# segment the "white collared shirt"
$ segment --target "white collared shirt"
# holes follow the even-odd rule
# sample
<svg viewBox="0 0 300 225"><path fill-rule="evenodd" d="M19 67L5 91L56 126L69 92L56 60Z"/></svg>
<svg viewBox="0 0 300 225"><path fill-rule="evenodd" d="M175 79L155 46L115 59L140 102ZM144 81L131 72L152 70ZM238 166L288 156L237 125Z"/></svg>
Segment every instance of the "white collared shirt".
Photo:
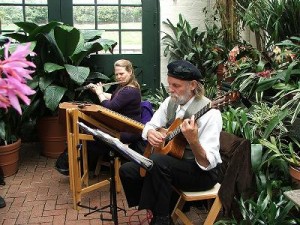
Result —
<svg viewBox="0 0 300 225"><path fill-rule="evenodd" d="M215 109L211 109L200 117L197 121L198 126L198 130L199 142L203 148L206 152L206 156L210 164L208 167L204 167L196 161L200 168L204 170L209 170L215 167L217 164L222 162L219 150L220 148L220 143L219 139L220 137L220 133L222 129L222 117L220 111ZM168 97L160 106L158 110L154 114L152 118L145 126L142 133L142 137L146 140L147 138L147 134L150 129L157 129L166 126L167 120L167 110L169 102L172 97ZM176 118L183 118L185 112L194 99L194 97L189 100L186 104L182 106L178 106L176 113Z"/></svg>

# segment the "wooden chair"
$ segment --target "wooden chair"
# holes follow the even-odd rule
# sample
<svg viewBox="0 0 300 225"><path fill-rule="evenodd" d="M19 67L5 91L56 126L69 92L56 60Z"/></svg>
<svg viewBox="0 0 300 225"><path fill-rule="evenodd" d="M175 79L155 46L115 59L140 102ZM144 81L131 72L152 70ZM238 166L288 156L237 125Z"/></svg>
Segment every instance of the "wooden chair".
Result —
<svg viewBox="0 0 300 225"><path fill-rule="evenodd" d="M204 225L212 225L214 222L219 213L222 206L220 199L218 196L218 193L220 186L219 182L211 189L206 191L194 192L187 192L176 189L175 188L176 191L179 195L179 199L172 213L172 220L175 222L178 218L186 225L191 225L193 224L188 218L182 211L183 205L184 207L185 202L203 200L207 200L214 199L214 201L206 219L204 223Z"/></svg>
<svg viewBox="0 0 300 225"><path fill-rule="evenodd" d="M190 225L193 224L182 211L183 205L187 202L202 200L214 200L204 224L205 225L212 225L216 219L222 207L226 210L229 210L235 194L239 191L243 192L251 186L251 180L246 177L252 178L250 173L251 167L249 161L250 159L245 157L245 155L250 155L250 145L248 140L236 136L222 131L220 137L220 151L223 162L221 166L222 176L223 174L222 184L218 183L211 189L206 191L190 192L183 191L175 188L175 191L179 194L179 198L171 216L174 224L178 218L186 225ZM244 167L240 170L244 173L234 172L232 171ZM237 190L232 190L227 194L228 188ZM239 158L242 154L243 160ZM245 182L240 182L243 178ZM227 187L222 186L222 185L226 185Z"/></svg>

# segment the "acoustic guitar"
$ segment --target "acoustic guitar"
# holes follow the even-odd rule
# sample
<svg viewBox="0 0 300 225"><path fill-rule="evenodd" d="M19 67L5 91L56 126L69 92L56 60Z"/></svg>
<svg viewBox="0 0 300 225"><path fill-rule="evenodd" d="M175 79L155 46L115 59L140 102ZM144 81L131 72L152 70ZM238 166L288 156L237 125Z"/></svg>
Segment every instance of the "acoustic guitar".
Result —
<svg viewBox="0 0 300 225"><path fill-rule="evenodd" d="M169 154L177 158L181 159L183 156L185 148L187 144L186 140L181 132L180 126L183 120L177 117L171 125L167 130L163 128L157 130L162 133L166 134L165 140L161 147L156 148L152 146L148 143L146 147L143 156L149 158L151 154L156 153L165 154L163 155ZM215 108L219 109L236 101L240 98L239 92L233 91L226 94L215 99L206 105L199 111L195 115L195 121L211 109ZM140 175L143 177L146 173L146 169L140 168Z"/></svg>

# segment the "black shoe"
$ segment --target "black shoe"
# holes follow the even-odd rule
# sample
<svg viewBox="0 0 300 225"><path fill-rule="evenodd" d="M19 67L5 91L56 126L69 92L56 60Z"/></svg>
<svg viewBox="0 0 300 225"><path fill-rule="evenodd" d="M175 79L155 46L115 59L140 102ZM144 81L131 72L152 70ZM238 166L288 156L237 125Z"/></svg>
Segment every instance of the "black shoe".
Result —
<svg viewBox="0 0 300 225"><path fill-rule="evenodd" d="M55 164L55 169L62 174L67 176L69 175L69 171L68 154L67 149L62 153L61 153L57 160Z"/></svg>
<svg viewBox="0 0 300 225"><path fill-rule="evenodd" d="M0 196L0 208L2 208L6 206L6 204L3 198Z"/></svg>

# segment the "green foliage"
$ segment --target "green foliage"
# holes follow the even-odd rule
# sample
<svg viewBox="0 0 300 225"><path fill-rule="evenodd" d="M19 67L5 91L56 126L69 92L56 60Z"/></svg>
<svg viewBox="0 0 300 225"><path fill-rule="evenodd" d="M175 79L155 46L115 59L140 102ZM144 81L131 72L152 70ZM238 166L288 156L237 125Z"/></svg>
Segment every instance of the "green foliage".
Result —
<svg viewBox="0 0 300 225"><path fill-rule="evenodd" d="M75 24L95 24L95 7L91 6L73 6L73 16ZM25 14L26 20L38 24L46 24L48 21L48 11L47 6L36 6L32 5L32 6L26 8ZM23 12L20 7L16 6L3 6L0 8L1 22L6 25L12 24L18 21L23 21ZM102 24L115 23L119 20L119 8L116 6L102 6L98 8L97 17L98 15L97 21ZM141 7L134 7L127 6L121 8L122 23L130 22L141 22L142 14Z"/></svg>
<svg viewBox="0 0 300 225"><path fill-rule="evenodd" d="M247 111L240 107L236 108L230 107L228 107L228 109L222 113L223 125L223 130L230 133L234 134L238 136L243 137L249 140L253 143L255 137L252 136L251 129L248 122Z"/></svg>
<svg viewBox="0 0 300 225"><path fill-rule="evenodd" d="M299 76L300 72L300 37L292 37L289 39L281 42L276 45L286 49L282 54L282 58L287 58L290 60L294 60L290 63L286 63L283 67L279 72L278 76L282 76L281 81L274 85L274 89L278 90L278 94L274 97L278 99L275 101L281 103L283 109L289 109L293 111L293 115L291 121L293 124L300 112L300 80Z"/></svg>
<svg viewBox="0 0 300 225"><path fill-rule="evenodd" d="M276 136L279 140L283 140L283 136L287 136L288 130L285 122L290 117L290 113L286 110L282 111L278 105L269 106L265 103L259 103L254 105L249 109L244 110L242 107L235 108L229 107L228 110L222 113L223 123L223 129L226 131L245 138L251 141L251 160L252 168L256 176L256 183L259 190L265 189L266 187L271 185L272 182L276 182L282 180L286 180L287 168L286 164L280 156L276 156L263 145L264 141L262 140L269 140L271 135ZM291 154L288 156L292 157Z"/></svg>
<svg viewBox="0 0 300 225"><path fill-rule="evenodd" d="M33 21L38 24L46 24L48 20L47 19L48 11L46 6L44 7L39 7L41 6L35 7L37 6L33 6L29 7L26 7L26 16L27 14L26 20L29 21ZM16 21L20 20L18 19L19 20L14 20Z"/></svg>
<svg viewBox="0 0 300 225"><path fill-rule="evenodd" d="M271 136L269 139L271 140L262 139L261 138L260 143L273 153L272 156L273 158L278 157L282 159L288 163L288 164L296 166L300 166L300 157L296 152L295 150L296 146L299 150L300 146L300 143L295 139L293 137L291 142L287 143L282 142L278 137Z"/></svg>
<svg viewBox="0 0 300 225"><path fill-rule="evenodd" d="M11 108L10 108L6 111L7 110L1 108L0 111L0 146L10 144L16 141L17 141L20 136L20 132L22 121L22 116L18 114L18 113L15 109Z"/></svg>
<svg viewBox="0 0 300 225"><path fill-rule="evenodd" d="M223 121L223 129L228 132L245 138L251 141L251 143L259 143L258 140L268 138L272 134L280 137L288 132L288 131L284 123L285 118L290 116L290 112L287 110L282 111L278 105L269 106L265 103L261 102L262 103L255 104L249 109L244 109L240 107L237 108L229 107L228 110L222 113Z"/></svg>
<svg viewBox="0 0 300 225"><path fill-rule="evenodd" d="M291 110L293 115L291 118L291 123L293 123L299 114L300 110L299 98L300 82L299 76L300 70L300 52L299 37L294 37L279 43L274 47L272 52L262 53L250 45L246 45L244 44L238 45L229 52L228 59L224 64L225 67L224 72L224 78L235 78L231 85L232 89L237 90L242 93L242 95L250 99L256 98L259 101L268 101L276 104L280 106L282 110Z"/></svg>
<svg viewBox="0 0 300 225"><path fill-rule="evenodd" d="M272 225L283 225L296 224L300 221L289 214L294 205L291 201L286 200L282 193L280 195L274 196L270 195L267 191L262 191L256 199L252 199L246 200L241 199L238 201L241 211L242 219L238 221L236 219L228 220L222 220L215 223L215 225L228 224L251 225L261 225L265 224Z"/></svg>
<svg viewBox="0 0 300 225"><path fill-rule="evenodd" d="M183 59L189 61L196 66L201 72L204 77L204 81L205 87L208 91L208 97L215 97L216 91L216 69L218 65L223 58L224 52L225 52L223 43L220 41L221 33L220 29L215 25L211 27L206 26L206 31L200 32L198 31L198 27L191 27L190 23L186 20L185 20L181 14L179 14L179 21L176 26L169 20L163 22L163 24L167 26L171 30L171 34L164 32L165 35L163 36L162 41L163 45L165 45L164 56L169 56L169 61L175 61L173 60Z"/></svg>
<svg viewBox="0 0 300 225"><path fill-rule="evenodd" d="M269 137L272 133L272 135L280 136L280 137L288 132L287 128L284 124L284 120L289 114L288 110L282 111L278 105L274 105L270 106L263 102L253 106L253 110L249 111L248 116L249 120L249 124L251 128L252 132L252 136L255 137L264 139Z"/></svg>
<svg viewBox="0 0 300 225"><path fill-rule="evenodd" d="M101 36L102 31L81 31L73 27L54 21L45 25L39 26L37 24L28 22L19 22L15 24L26 33L14 32L6 35L11 37L22 43L27 42L32 42L37 43L33 51L37 54L32 58L37 67L32 81L28 84L36 90L36 94L31 98L32 102L26 110L39 115L37 117L47 114L57 114L58 106L60 102L66 101L83 100L86 96L76 92L75 89L90 79L90 77L101 79L109 79L101 73L92 73L89 68L83 65L83 61L91 54L102 50L107 51L112 51L117 42L110 40L102 39Z"/></svg>
<svg viewBox="0 0 300 225"><path fill-rule="evenodd" d="M166 89L162 83L160 89L156 89L155 93L154 91L153 93L152 89L149 89L144 86L142 86L142 96L143 100L147 100L151 102L154 110L155 111L158 109L161 104L169 95Z"/></svg>
<svg viewBox="0 0 300 225"><path fill-rule="evenodd" d="M242 18L243 25L247 25L250 29L258 34L260 40L262 44L263 49L266 49L272 45L279 42L291 37L300 35L300 24L299 20L300 12L300 2L297 0L257 0L253 1L245 0L239 0L238 8L240 17Z"/></svg>
<svg viewBox="0 0 300 225"><path fill-rule="evenodd" d="M94 24L95 22L95 11L94 13L95 8L92 6L78 6L74 7L74 19L76 24ZM119 8L115 6L102 6L100 7L99 7L97 15L98 15L97 21L102 24L111 23L117 23L119 19ZM139 7L122 7L121 12L122 21L123 23L130 22L141 22L142 14L141 8Z"/></svg>

